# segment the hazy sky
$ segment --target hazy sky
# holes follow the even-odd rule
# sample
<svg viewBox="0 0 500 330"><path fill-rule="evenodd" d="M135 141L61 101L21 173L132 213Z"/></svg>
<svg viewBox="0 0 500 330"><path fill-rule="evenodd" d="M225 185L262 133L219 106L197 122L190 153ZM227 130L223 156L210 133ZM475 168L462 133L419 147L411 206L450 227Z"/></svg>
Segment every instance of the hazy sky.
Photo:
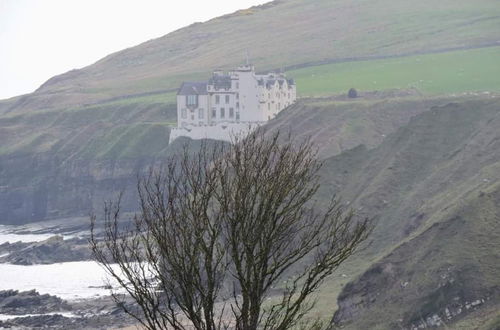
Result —
<svg viewBox="0 0 500 330"><path fill-rule="evenodd" d="M199 22L254 5L266 3L270 0L101 0L0 0L0 99L31 92L52 76L77 68L86 66L111 53L163 35L194 22Z"/></svg>

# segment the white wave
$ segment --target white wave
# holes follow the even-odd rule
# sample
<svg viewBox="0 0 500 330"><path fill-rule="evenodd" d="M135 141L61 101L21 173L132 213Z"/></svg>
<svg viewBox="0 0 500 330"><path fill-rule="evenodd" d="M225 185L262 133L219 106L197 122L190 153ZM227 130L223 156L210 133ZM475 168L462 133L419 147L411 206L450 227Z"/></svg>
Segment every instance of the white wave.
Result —
<svg viewBox="0 0 500 330"><path fill-rule="evenodd" d="M27 266L7 264L0 264L0 290L6 290L10 289L24 291L35 289L41 294L48 294L57 296L63 299L69 300L86 299L101 296L109 295L110 291L102 286L107 284L107 275L103 268L93 261L84 261L80 262L71 262L43 265L31 265ZM111 281L111 285L115 287L117 282Z"/></svg>
<svg viewBox="0 0 500 330"><path fill-rule="evenodd" d="M18 315L0 314L0 321L3 321L21 317L41 316L46 315L54 315L58 314L63 316L65 317L72 318L79 317L79 316L69 312L51 312L53 313L37 314L30 314Z"/></svg>
<svg viewBox="0 0 500 330"><path fill-rule="evenodd" d="M37 242L45 240L58 234L53 233L33 234L34 233L26 234L20 234L15 232L18 227L15 226L0 225L0 245L7 242L11 243L20 242L30 243L28 242ZM60 235L64 238L68 238L73 237L68 235Z"/></svg>

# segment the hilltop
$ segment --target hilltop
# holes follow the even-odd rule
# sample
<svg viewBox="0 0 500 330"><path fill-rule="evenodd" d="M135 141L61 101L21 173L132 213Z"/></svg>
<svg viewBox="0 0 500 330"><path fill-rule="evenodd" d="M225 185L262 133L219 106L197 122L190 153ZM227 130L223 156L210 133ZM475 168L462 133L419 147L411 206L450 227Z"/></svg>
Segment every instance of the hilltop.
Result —
<svg viewBox="0 0 500 330"><path fill-rule="evenodd" d="M10 100L7 105L0 104L0 111L16 112L33 110L74 107L136 96L167 93L175 90L183 80L198 79L206 76L215 67L232 68L242 63L247 49L256 67L263 71L284 68L288 70L322 64L365 59L378 59L405 55L430 53L497 45L500 41L496 32L500 29L500 9L495 0L480 0L476 1L456 0L405 2L393 0L365 0L361 1L339 0L277 0L267 4L243 10L202 23L193 24L162 37L110 55L92 65L51 78L34 93Z"/></svg>

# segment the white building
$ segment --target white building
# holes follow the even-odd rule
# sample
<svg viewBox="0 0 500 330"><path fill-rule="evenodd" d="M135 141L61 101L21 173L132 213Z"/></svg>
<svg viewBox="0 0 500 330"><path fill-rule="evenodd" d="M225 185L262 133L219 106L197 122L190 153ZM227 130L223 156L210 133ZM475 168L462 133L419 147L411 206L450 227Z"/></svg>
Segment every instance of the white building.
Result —
<svg viewBox="0 0 500 330"><path fill-rule="evenodd" d="M284 74L269 73L265 74L256 74L253 65L244 65L226 74L221 71L215 71L208 82L184 82L177 93L177 109L178 127L171 131L170 142L181 136L186 136L194 139L209 138L230 141L232 134L243 133L256 127L275 117L278 113L296 100L296 87L294 81L286 78Z"/></svg>

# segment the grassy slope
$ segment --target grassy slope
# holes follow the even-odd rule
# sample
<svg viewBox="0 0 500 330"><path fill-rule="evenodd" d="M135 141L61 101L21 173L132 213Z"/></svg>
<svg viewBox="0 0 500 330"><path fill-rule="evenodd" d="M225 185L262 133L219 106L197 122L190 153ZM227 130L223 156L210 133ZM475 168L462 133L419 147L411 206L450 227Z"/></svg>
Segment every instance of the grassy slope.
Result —
<svg viewBox="0 0 500 330"><path fill-rule="evenodd" d="M301 138L311 137L318 148L320 158L327 158L362 144L371 149L381 143L388 134L407 124L411 117L428 110L433 106L445 104L454 100L458 100L461 98L445 97L424 97L417 95L387 97L375 93L353 100L346 100L336 97L304 99L280 114L276 119L268 123L266 127L272 130L287 128L295 136Z"/></svg>
<svg viewBox="0 0 500 330"><path fill-rule="evenodd" d="M298 87L298 94L305 96L315 96L328 95L334 93L345 93L351 86L361 90L380 90L400 88L404 89L415 88L428 94L460 93L475 91L500 91L500 47L478 49L457 51L437 54L429 54L387 59L332 64L310 67L292 71L288 74L296 79Z"/></svg>
<svg viewBox="0 0 500 330"><path fill-rule="evenodd" d="M19 114L10 114L0 117L0 137L3 142L0 148L0 156L18 156L22 154L50 153L62 159L69 157L87 159L113 159L158 155L165 147L170 128L176 121L175 108L171 105L163 103L163 98L157 96L153 98L142 98L136 102L127 99L100 105L69 109L50 110Z"/></svg>
<svg viewBox="0 0 500 330"><path fill-rule="evenodd" d="M496 330L500 328L500 311L497 306L488 308L484 308L474 312L468 317L458 321L452 326L456 330Z"/></svg>
<svg viewBox="0 0 500 330"><path fill-rule="evenodd" d="M337 192L359 210L361 215L375 216L378 224L369 249L340 268L317 293L318 303L312 312L313 316L329 319L337 307L333 297L338 296L345 285L354 280L377 262L383 259L402 243L418 237L431 226L463 212L456 209L481 190L499 181L500 159L498 144L500 125L498 97L485 96L443 97L432 98L415 96L378 99L367 96L362 100L342 100L338 97L306 100L288 110L268 124L268 128L288 127L298 138L311 135L323 157L344 153L328 160L324 169L324 197ZM437 276L442 261L452 256L456 265L471 263L478 269L476 257L489 267L477 278L468 279L469 297L478 292L471 285L480 283L483 275L489 279L483 283L492 286L500 270L494 268L495 251L500 250L497 246L476 245L478 240L496 240L492 225L496 221L490 217L483 223L469 222L460 228L459 240L447 240L447 235L438 235L434 241L420 242L401 255L404 260L410 258L414 250L443 250L444 256L405 265L413 272L419 264L430 269L418 290L431 293L436 278L425 280L427 276ZM351 329L371 328L380 318L392 323L395 319L383 305L365 312L364 323L355 323ZM400 313L409 309L421 311L422 301L410 301L396 286L388 301L403 302L410 307L400 309ZM468 237L472 257L452 253L463 237ZM363 143L369 146L346 150ZM398 304L391 306L390 311L397 311ZM381 329L388 328L388 323L381 323ZM427 111L437 105L443 107ZM385 137L389 131L395 133ZM408 123L411 116L417 116ZM421 273L414 280L419 280Z"/></svg>
<svg viewBox="0 0 500 330"><path fill-rule="evenodd" d="M15 111L87 104L119 96L177 88L181 81L206 77L207 72L216 67L230 68L242 62L245 50L249 50L253 62L262 70L287 66L356 57L381 56L425 52L456 47L470 47L498 42L497 32L500 28L500 9L495 0L480 0L472 2L465 0L444 0L440 1L424 0L414 3L392 0L366 0L353 2L349 0L280 0L269 4L211 20L202 24L195 24L159 38L108 56L89 67L52 78L36 93L20 99L10 111Z"/></svg>
<svg viewBox="0 0 500 330"><path fill-rule="evenodd" d="M452 299L458 296L461 304L490 295L489 307L498 305L500 271L496 259L500 250L500 233L496 224L500 221L498 207L500 189L498 185L500 169L499 139L500 125L499 102L494 100L476 100L450 105L421 114L373 150L358 148L331 159L325 169L328 186L324 193L338 192L364 215L375 216L378 220L370 248L342 268L326 285L320 294L319 315L325 316L335 308L331 298L347 280L351 281L340 300L343 321L355 319L349 328L399 328L398 319L403 319L403 326L411 323L420 312L424 318L435 313L444 313L444 308L453 303ZM455 286L449 293L436 290L443 285L442 274L447 280L454 279ZM405 282L410 282L404 290L400 284ZM364 274L359 281L354 279L360 274ZM341 277L343 272L348 278Z"/></svg>

